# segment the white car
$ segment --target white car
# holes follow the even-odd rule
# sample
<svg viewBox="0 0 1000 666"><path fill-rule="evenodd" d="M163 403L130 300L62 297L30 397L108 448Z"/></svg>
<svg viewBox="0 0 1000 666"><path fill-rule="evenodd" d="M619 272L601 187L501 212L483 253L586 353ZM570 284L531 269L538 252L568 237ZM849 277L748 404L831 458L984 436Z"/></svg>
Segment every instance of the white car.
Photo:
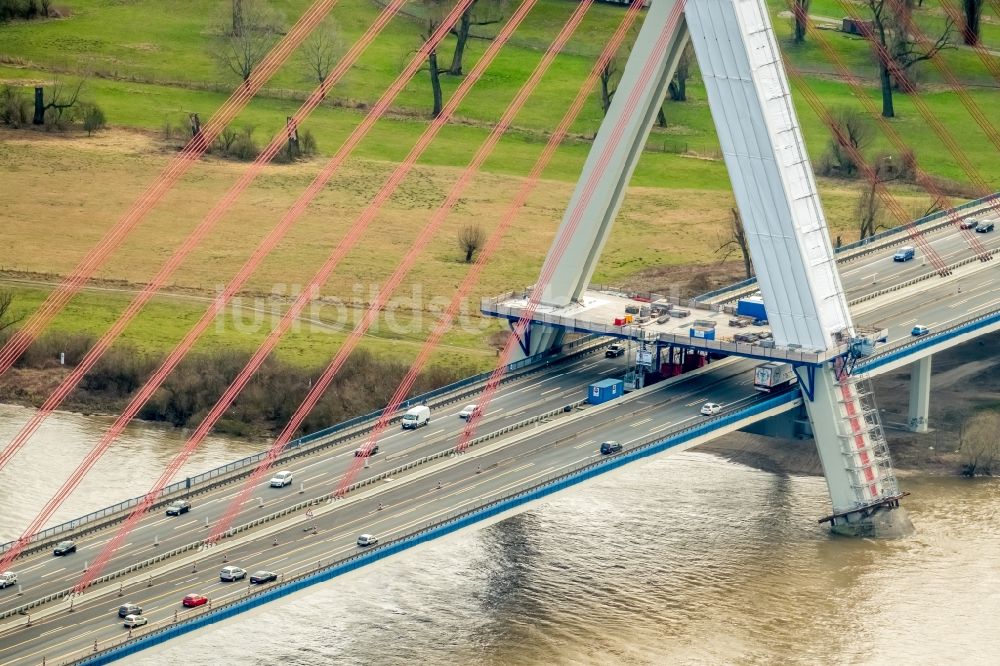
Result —
<svg viewBox="0 0 1000 666"><path fill-rule="evenodd" d="M16 572L8 571L0 574L0 589L17 584L18 579Z"/></svg>
<svg viewBox="0 0 1000 666"><path fill-rule="evenodd" d="M378 543L378 537L374 535L370 534L363 534L358 537L357 541L357 545L363 547L374 545Z"/></svg>
<svg viewBox="0 0 1000 666"><path fill-rule="evenodd" d="M283 487L292 483L293 475L291 471L280 471L270 479L270 487Z"/></svg>
<svg viewBox="0 0 1000 666"><path fill-rule="evenodd" d="M716 403L709 402L704 404L701 408L700 413L703 415L713 415L721 411L722 407Z"/></svg>
<svg viewBox="0 0 1000 666"><path fill-rule="evenodd" d="M247 573L246 570L236 566L227 566L222 569L219 575L221 581L233 581L240 580L246 577Z"/></svg>
<svg viewBox="0 0 1000 666"><path fill-rule="evenodd" d="M145 625L149 622L146 616L129 614L124 619L123 626L127 628L132 628Z"/></svg>
<svg viewBox="0 0 1000 666"><path fill-rule="evenodd" d="M466 406L459 412L458 416L463 419L468 419L478 412L478 404L471 404Z"/></svg>

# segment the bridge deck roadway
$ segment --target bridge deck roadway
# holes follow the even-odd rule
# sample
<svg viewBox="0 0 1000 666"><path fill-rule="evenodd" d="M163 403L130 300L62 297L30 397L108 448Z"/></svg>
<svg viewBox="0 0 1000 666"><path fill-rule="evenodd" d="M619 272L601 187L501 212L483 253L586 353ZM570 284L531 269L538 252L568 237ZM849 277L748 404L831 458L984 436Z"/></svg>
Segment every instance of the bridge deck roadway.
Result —
<svg viewBox="0 0 1000 666"><path fill-rule="evenodd" d="M123 600L140 603L153 623L170 621L177 612L183 617L179 599L188 592L206 593L216 605L239 597L247 587L241 583L221 583L217 576L225 552L229 563L249 569L272 569L288 577L356 551L355 540L360 532L374 532L384 538L399 536L457 511L556 474L579 468L599 457L599 442L616 438L626 445L651 435L666 435L700 419L698 405L710 400L732 410L753 400L749 360L713 364L698 375L684 376L667 387L654 387L598 409L589 408L527 433L520 431L465 455L448 458L425 473L399 477L316 512L317 536L303 531L302 514L259 528L261 533L277 530L278 546L268 538L237 538L201 555L196 573L169 560L141 572L152 577L152 585L134 584L119 599L117 581L104 586L105 594L83 599L70 614L59 604L42 608L29 628L21 617L0 634L0 663L39 663L43 656L49 662L99 641L121 637L125 633L114 611ZM889 327L890 345L907 341L914 321L939 329L979 314L1000 309L999 261L965 265L948 279L933 278L862 303L854 310L860 324L878 322ZM621 372L621 361L591 356L507 386L491 407L485 432L580 397L589 381ZM152 515L135 531L107 570L149 558L154 536L160 536L160 550L204 537L204 518L217 519L237 487L229 485L196 498L192 513L169 520L159 513ZM341 447L293 462L296 484L286 489L259 488L254 495L266 498L264 510L252 502L242 512L238 523L330 490L354 455ZM109 531L82 539L80 553L61 559L40 553L17 562L25 596L16 597L14 588L0 591L0 600L6 608L74 584L86 560L94 558ZM387 435L368 475L451 446L461 427L459 404L435 414L430 428L410 432ZM299 481L306 481L306 495L298 494Z"/></svg>
<svg viewBox="0 0 1000 666"><path fill-rule="evenodd" d="M614 321L625 316L627 306L640 307L648 306L648 302L636 300L626 294L605 290L587 290L579 302L560 307L538 306L533 321L561 325L573 330L626 336L651 341L658 336L677 344L703 344L690 336L690 328L695 321L711 321L715 326L715 341L733 342L735 334L768 331L768 327L741 328L729 325L732 315L707 309L690 309L690 316L673 317L659 325L655 319L638 326L615 327ZM901 243L893 242L889 247L874 248L871 254L848 256L837 261L848 301L856 303L893 285L934 274L934 267L919 251L915 259L905 262L895 262L892 256ZM1000 250L1000 232L980 234L947 226L925 234L925 238L946 265L951 266L973 257L967 237L971 232L988 252ZM526 292L501 299L486 299L482 308L485 315L518 317L527 305ZM782 350L769 350L757 345L748 345L748 355L782 354ZM988 213L976 215L976 219L993 220L1000 226L1000 216Z"/></svg>

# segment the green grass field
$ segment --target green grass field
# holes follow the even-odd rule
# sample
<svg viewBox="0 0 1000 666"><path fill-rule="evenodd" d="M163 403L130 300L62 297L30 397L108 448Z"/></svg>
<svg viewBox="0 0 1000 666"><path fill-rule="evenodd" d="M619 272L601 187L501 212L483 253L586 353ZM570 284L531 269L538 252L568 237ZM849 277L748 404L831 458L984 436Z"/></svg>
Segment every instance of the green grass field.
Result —
<svg viewBox="0 0 1000 666"><path fill-rule="evenodd" d="M0 274L65 275L161 170L180 139L164 143L161 131L166 123L182 129L189 111L210 117L237 82L223 73L209 54L213 28L221 18L193 0L69 0L70 18L0 25L0 82L29 85L86 78L84 97L100 103L115 130L86 136L0 131L0 212L6 242L0 245ZM688 84L689 102L665 104L668 126L653 132L594 280L614 284L656 266L717 263L733 199L702 84L696 75ZM384 280L539 59L543 50L577 4L568 0L541 0L429 149L367 235L324 288L323 295L349 301L353 289ZM605 39L625 13L620 7L597 4L486 164L482 174L399 292L407 295L419 288L426 299L448 297L465 274L454 239L459 226L474 220L491 230L588 72ZM285 240L246 287L251 298L305 282L427 125L431 89L421 71ZM228 279L323 164L317 159L300 164L270 166L168 285L177 294L208 296ZM503 256L491 264L474 298L533 282L602 118L595 91L506 241ZM234 180L244 165L208 158L142 225L98 276L110 284L142 284ZM316 135L322 157L332 155L419 44L419 25L407 17L395 18L304 126ZM1000 189L1000 164L995 150L932 66L922 65L923 98L991 189ZM294 56L234 124L253 127L261 144L278 131L310 88L301 60ZM789 57L827 107L859 106L813 39L798 48L787 44L792 29L784 0L768 0L776 29ZM896 95L896 128L913 147L924 170L962 184L971 181L905 95ZM196 302L165 298L148 307L125 338L150 351L170 347L201 312ZM97 334L126 304L124 293L89 292L78 297L56 325ZM969 88L976 103L996 123L1000 89L970 49L946 51L944 61ZM832 234L853 241L857 183L820 179L820 187ZM450 333L438 361L456 367L486 368L495 357L486 340L495 323L485 331ZM344 333L311 333L306 329L288 335L278 351L283 358L307 366L325 361ZM385 325L365 339L364 347L405 361L433 323L425 313L421 321L404 333ZM823 34L880 103L870 51L862 40L826 30ZM340 0L330 15L344 45L354 43L380 10L368 0ZM263 339L264 331L248 331L232 313L200 344L251 348ZM795 98L811 158L820 157L830 134L797 92ZM927 196L907 186L892 188L915 216L927 207ZM1000 26L986 5L983 34L986 47L1000 48ZM845 16L840 0L812 0L811 12L818 16ZM928 2L917 18L928 31L941 24L940 9ZM27 311L41 301L42 287L17 289L19 304ZM290 24L309 4L305 0L276 2ZM482 54L488 41L474 38L467 51L466 72ZM869 154L892 149L880 135ZM460 82L445 76L446 100ZM450 61L451 41L441 50L443 63ZM476 28L487 36L498 29L493 25Z"/></svg>

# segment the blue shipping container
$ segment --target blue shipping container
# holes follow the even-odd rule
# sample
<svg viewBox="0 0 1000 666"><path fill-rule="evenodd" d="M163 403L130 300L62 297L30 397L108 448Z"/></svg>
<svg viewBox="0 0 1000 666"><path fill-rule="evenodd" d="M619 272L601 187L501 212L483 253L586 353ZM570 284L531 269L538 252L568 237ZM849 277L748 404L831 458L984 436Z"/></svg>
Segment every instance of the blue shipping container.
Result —
<svg viewBox="0 0 1000 666"><path fill-rule="evenodd" d="M757 297L750 297L738 300L737 309L737 315L742 316L751 317L758 320L767 320L764 304L761 298Z"/></svg>
<svg viewBox="0 0 1000 666"><path fill-rule="evenodd" d="M708 340L715 340L715 328L703 327L691 327L689 330L689 334L692 338L696 338Z"/></svg>
<svg viewBox="0 0 1000 666"><path fill-rule="evenodd" d="M592 384L588 388L588 402L591 404L600 404L621 396L624 391L624 382L619 379L605 379Z"/></svg>

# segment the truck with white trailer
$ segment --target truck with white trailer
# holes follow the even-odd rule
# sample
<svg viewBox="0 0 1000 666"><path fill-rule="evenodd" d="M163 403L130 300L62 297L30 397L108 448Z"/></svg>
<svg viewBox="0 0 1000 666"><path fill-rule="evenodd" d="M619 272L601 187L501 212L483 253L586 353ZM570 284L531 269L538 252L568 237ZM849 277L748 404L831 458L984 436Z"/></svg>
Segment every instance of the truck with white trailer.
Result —
<svg viewBox="0 0 1000 666"><path fill-rule="evenodd" d="M755 368L754 375L754 388L758 391L768 393L785 388L797 382L797 377L791 364L787 363L781 363L770 362L759 365Z"/></svg>

